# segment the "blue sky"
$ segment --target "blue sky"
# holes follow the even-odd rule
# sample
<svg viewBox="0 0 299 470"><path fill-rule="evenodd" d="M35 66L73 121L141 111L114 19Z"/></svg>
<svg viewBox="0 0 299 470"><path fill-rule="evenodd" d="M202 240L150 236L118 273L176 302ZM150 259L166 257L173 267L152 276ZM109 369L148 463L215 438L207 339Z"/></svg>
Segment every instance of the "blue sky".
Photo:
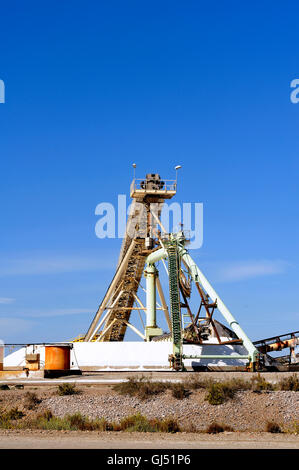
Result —
<svg viewBox="0 0 299 470"><path fill-rule="evenodd" d="M183 2L93 1L9 2L1 7L0 54L0 78L5 82L6 102L0 105L0 337L9 343L18 343L66 340L86 331L113 275L121 240L99 240L95 235L96 205L104 201L116 204L118 194L128 194L133 162L137 162L137 176L142 177L148 172L159 172L163 178L174 178L174 165L181 164L176 202L202 202L204 206L204 242L202 248L191 253L252 340L298 330L299 309L295 300L298 289L298 168L299 105L290 102L291 80L299 78L298 59L299 50L298 7L294 2Z"/></svg>

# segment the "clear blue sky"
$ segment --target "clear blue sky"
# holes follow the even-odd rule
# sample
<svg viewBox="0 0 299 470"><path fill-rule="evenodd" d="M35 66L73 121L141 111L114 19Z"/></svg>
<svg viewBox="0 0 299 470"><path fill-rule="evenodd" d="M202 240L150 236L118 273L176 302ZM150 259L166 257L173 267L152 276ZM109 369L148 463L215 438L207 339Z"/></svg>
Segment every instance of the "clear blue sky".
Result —
<svg viewBox="0 0 299 470"><path fill-rule="evenodd" d="M113 275L121 240L99 240L95 235L95 206L102 201L116 203L118 194L128 194L133 162L138 164L137 176L143 177L146 172L159 172L165 179L174 177L174 165L181 164L177 202L204 202L204 242L201 249L192 253L201 268L253 340L299 329L298 285L299 239L298 201L298 168L299 105L290 102L290 82L299 76L299 50L298 5L294 2L281 2L125 1L66 1L36 2L8 1L1 5L0 54L0 77L6 84L6 103L0 105L0 337L7 342L54 341L70 339L86 331Z"/></svg>

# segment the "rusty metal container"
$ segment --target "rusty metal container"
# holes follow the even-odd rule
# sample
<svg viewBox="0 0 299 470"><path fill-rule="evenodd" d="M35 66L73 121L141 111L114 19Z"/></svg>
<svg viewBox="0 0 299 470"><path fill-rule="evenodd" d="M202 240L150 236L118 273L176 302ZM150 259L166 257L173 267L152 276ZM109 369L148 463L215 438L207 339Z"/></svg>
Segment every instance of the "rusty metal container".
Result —
<svg viewBox="0 0 299 470"><path fill-rule="evenodd" d="M45 346L45 370L70 370L70 346L48 345L50 346Z"/></svg>
<svg viewBox="0 0 299 470"><path fill-rule="evenodd" d="M4 346L0 341L0 371L3 371L4 355Z"/></svg>

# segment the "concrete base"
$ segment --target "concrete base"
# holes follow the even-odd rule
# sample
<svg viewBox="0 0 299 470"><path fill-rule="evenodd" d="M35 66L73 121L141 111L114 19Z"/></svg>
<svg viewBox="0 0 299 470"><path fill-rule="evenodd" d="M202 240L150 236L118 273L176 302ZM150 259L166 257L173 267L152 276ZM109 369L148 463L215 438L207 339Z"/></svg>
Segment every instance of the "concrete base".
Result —
<svg viewBox="0 0 299 470"><path fill-rule="evenodd" d="M151 341L146 342L142 341L130 342L81 342L73 343L73 347L71 351L71 365L70 374L75 374L82 370L106 371L113 370L170 370L170 365L168 359L169 355L172 354L172 343L168 341L155 342ZM240 367L245 369L247 359L238 359L238 355L242 355L246 354L245 348L240 345L222 345L212 344L213 338L210 345L208 342L201 345L185 344L183 347L183 353L187 356L216 355L230 355L232 359L207 359L203 358L199 359L184 359L184 366L189 370L195 370L199 367L212 369L210 368ZM21 368L26 367L25 355L29 348L23 347L4 358L4 366L9 369L17 367ZM45 347L36 345L34 350L40 354L41 364L43 368L45 353Z"/></svg>
<svg viewBox="0 0 299 470"><path fill-rule="evenodd" d="M79 369L85 370L170 370L170 365L167 357L172 353L172 342L164 341L166 342L126 342L74 343L74 347L72 351L75 355L77 359ZM231 355L231 359L185 359L184 364L187 369L194 370L198 367L241 367L245 368L248 361L245 359L238 359L238 355L242 355L246 354L245 347L238 345L214 345L210 344L196 345L187 344L183 346L183 354L192 356L201 355L211 355L215 354L224 355Z"/></svg>
<svg viewBox="0 0 299 470"><path fill-rule="evenodd" d="M0 381L3 380L11 380L23 378L43 378L44 376L43 371L29 371L29 375L25 370L3 370L5 371L0 371Z"/></svg>

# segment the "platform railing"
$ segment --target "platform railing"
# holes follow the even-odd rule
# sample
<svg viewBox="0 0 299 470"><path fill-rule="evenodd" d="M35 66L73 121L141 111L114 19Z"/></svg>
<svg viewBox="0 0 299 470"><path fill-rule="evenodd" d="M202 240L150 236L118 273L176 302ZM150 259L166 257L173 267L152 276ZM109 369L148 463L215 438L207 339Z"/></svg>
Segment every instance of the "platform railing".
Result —
<svg viewBox="0 0 299 470"><path fill-rule="evenodd" d="M150 184L145 180L147 179L134 179L131 184L130 188L130 192L131 194L135 192L136 190L141 191L150 191L148 192L163 191L165 192L170 191L176 191L177 184L176 180L160 180L158 183L161 187L153 189L149 187L146 187Z"/></svg>

